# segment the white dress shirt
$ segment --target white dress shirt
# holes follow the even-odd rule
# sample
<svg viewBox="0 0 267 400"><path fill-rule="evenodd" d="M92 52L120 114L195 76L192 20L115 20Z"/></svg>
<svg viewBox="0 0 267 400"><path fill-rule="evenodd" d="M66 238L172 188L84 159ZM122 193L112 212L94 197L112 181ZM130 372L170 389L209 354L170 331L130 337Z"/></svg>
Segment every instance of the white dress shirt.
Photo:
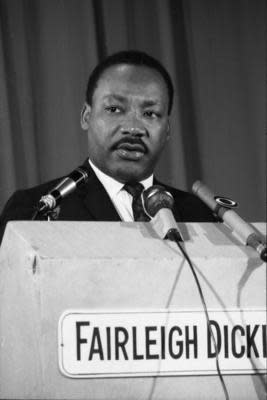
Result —
<svg viewBox="0 0 267 400"><path fill-rule="evenodd" d="M119 182L113 178L104 173L89 160L91 166L97 177L104 187L116 209L119 215L123 221L130 222L134 221L132 207L132 196L127 191L123 189L124 183ZM145 189L153 185L153 174L145 180L140 181L143 185Z"/></svg>

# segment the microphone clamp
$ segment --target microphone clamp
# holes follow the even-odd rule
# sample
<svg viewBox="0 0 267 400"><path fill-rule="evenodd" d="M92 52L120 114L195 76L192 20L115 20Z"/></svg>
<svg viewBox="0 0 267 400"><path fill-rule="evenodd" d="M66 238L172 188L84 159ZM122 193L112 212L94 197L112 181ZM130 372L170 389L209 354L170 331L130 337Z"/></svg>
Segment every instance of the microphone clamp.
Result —
<svg viewBox="0 0 267 400"><path fill-rule="evenodd" d="M53 195L49 193L41 197L41 198L39 201L38 208L37 206L38 210L39 213L43 213L49 210L52 210L57 206L56 199Z"/></svg>

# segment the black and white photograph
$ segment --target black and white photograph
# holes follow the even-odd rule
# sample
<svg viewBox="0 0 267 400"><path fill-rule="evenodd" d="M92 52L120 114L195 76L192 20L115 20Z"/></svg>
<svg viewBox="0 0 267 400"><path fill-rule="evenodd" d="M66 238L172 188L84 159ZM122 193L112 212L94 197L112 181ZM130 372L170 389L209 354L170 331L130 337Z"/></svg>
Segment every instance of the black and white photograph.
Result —
<svg viewBox="0 0 267 400"><path fill-rule="evenodd" d="M0 399L79 400L267 400L267 268L266 221L267 47L267 0L0 0Z"/></svg>

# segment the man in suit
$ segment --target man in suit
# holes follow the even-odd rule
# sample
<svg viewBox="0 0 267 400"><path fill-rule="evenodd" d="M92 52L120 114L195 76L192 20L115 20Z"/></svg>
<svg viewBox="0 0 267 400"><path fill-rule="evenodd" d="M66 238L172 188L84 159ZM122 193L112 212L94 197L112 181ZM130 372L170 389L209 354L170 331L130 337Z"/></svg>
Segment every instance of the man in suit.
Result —
<svg viewBox="0 0 267 400"><path fill-rule="evenodd" d="M107 58L95 68L89 78L86 94L86 99L81 116L81 127L87 131L89 159L85 161L83 167L87 170L89 177L86 183L64 199L60 206L58 220L109 221L131 221L136 220L133 208L135 196L131 188L138 186L145 190L153 184L159 184L153 174L156 163L169 137L169 117L171 112L173 100L173 86L169 74L159 62L145 53L136 51L126 51L117 53ZM0 241L8 220L31 219L34 213L34 208L42 196L50 191L61 180L55 180L31 189L18 191L14 193L7 203L0 218ZM174 215L177 221L197 222L206 221L214 221L214 217L207 207L197 198L192 194L164 185L174 198ZM42 215L38 215L38 219L42 219Z"/></svg>

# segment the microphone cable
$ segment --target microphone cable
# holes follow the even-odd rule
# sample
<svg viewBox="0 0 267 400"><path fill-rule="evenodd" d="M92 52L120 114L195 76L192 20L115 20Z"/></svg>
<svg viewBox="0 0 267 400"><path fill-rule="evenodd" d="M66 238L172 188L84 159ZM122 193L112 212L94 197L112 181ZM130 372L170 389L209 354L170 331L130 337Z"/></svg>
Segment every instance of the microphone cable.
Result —
<svg viewBox="0 0 267 400"><path fill-rule="evenodd" d="M225 399L229 400L229 396L227 388L220 370L218 349L214 335L211 327L210 320L206 303L199 280L194 267L187 253L180 243L183 242L182 236L177 227L177 225L172 212L174 201L173 197L170 192L166 191L164 187L160 185L155 185L142 192L142 202L143 208L146 213L151 219L152 226L160 238L164 239L168 239L175 242L189 265L197 286L203 307L206 319L208 331L210 335L215 349L216 365L217 372L223 388Z"/></svg>
<svg viewBox="0 0 267 400"><path fill-rule="evenodd" d="M167 239L175 242L182 253L190 268L195 280L199 293L203 307L206 318L208 330L212 339L212 342L214 346L215 351L216 363L216 367L219 378L223 389L226 400L230 399L228 391L223 377L220 369L218 348L216 342L213 331L210 324L210 320L206 303L201 286L194 267L192 261L183 247L180 242L180 236L179 232L175 229L170 229L167 235Z"/></svg>
<svg viewBox="0 0 267 400"><path fill-rule="evenodd" d="M33 214L31 218L31 220L35 220L37 217L39 213L39 210L35 207L34 213Z"/></svg>

